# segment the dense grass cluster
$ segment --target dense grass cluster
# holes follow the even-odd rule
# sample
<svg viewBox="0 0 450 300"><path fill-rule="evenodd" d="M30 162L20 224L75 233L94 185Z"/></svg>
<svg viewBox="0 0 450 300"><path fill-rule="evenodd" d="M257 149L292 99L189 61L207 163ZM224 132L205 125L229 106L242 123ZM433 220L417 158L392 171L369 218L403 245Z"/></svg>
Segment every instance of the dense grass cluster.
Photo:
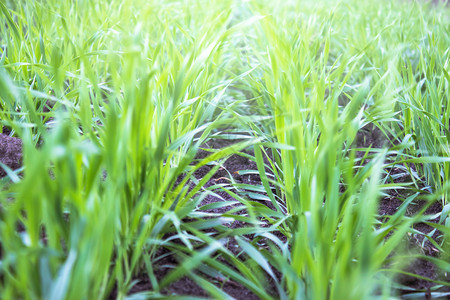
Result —
<svg viewBox="0 0 450 300"><path fill-rule="evenodd" d="M438 271L432 290L413 290L409 297L442 296L448 291L450 270L450 8L414 1L223 1L69 0L0 1L0 123L23 142L23 168L14 171L2 165L9 175L0 181L0 299L103 299L113 294L125 300L137 277L147 277L153 288L133 297L160 298L165 287L187 275L216 299L228 297L216 281L233 280L263 299L363 299L396 297L405 287L395 279L401 274L415 277L404 268L417 257L434 263ZM258 170L242 170L242 174L259 173L261 186L230 183L203 187L231 154L240 154L256 162ZM202 199L221 191L230 194L236 201L214 204L234 207L223 215L208 213ZM162 280L155 275L162 249L177 256L180 263ZM392 216L379 216L379 199L395 199L404 202ZM238 142L218 150L207 148L216 140L229 138ZM424 214L427 208L440 201L442 212L431 216ZM435 229L430 233L419 232L413 225L424 222ZM425 256L419 249L430 243L437 253L433 256ZM232 253L226 246L231 239L239 244L239 256ZM212 168L201 180L193 174L205 165ZM244 227L230 230L226 225L235 220L246 223ZM423 242L415 247L409 246L411 236ZM198 159L199 149L211 152L206 158Z"/></svg>

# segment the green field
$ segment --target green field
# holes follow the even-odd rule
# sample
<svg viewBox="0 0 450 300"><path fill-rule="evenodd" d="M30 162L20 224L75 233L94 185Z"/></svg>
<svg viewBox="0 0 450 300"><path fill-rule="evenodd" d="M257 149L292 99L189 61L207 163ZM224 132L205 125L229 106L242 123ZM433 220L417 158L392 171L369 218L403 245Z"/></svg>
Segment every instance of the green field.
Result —
<svg viewBox="0 0 450 300"><path fill-rule="evenodd" d="M440 298L450 297L450 4L400 0L342 1L195 0L189 1L106 0L0 0L0 132L21 140L23 154L19 170L0 164L7 175L0 179L0 299L136 299L206 297L217 299L359 299ZM177 283L196 287L201 293L182 293L170 288ZM238 171L227 169L226 160L248 160ZM232 285L238 292L237 296L228 292Z"/></svg>

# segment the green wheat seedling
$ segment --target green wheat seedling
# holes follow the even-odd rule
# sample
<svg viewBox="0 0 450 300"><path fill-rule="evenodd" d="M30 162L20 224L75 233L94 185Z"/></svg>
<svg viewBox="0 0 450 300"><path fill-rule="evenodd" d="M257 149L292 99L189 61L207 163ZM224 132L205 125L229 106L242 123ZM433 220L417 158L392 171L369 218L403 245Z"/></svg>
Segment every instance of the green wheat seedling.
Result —
<svg viewBox="0 0 450 300"><path fill-rule="evenodd" d="M309 8L293 4L273 7L268 3L253 5L260 14L275 12L261 22L262 30L256 41L255 49L268 49L259 57L264 62L261 83L255 81L254 90L262 95L261 112L268 106L273 117L269 138L285 146L270 153L272 170L281 189L274 195L265 171L260 150L255 150L264 187L272 203L282 199L290 216L287 235L292 249L289 255L273 248L274 254L267 253L265 259L272 261L275 267L285 275L283 279L290 297L314 299L339 299L343 297L358 299L376 297L384 283L379 269L391 259L390 255L399 250L409 226L420 220L417 216L412 219L397 216L386 224L376 225L379 191L378 182L381 170L386 166L383 162L387 149L358 149L381 154L372 156L369 164L361 164L366 158L357 163L349 152L358 131L368 123L383 124L382 131L386 133L385 147L392 147L393 141L389 124L396 121L395 100L400 89L396 86L398 57L402 45L388 44L398 32L394 22L382 27L374 27L375 22L368 23L374 35L369 37L358 24L365 21L352 14L360 5L338 5L328 14L322 11L322 6L315 7L313 14L287 13L287 10L303 12ZM427 158L417 159L417 163L443 163L444 169L448 160L443 153L434 152ZM364 5L366 11L381 9L371 2ZM438 89L446 87L443 73ZM358 289L360 279L365 278L365 286ZM390 294L389 286L384 285L383 293ZM345 40L341 34L350 31ZM438 169L429 174L442 174ZM394 233L385 241L388 232ZM440 265L446 270L446 265L441 261ZM393 15L393 21L401 15ZM448 107L444 104L437 107Z"/></svg>
<svg viewBox="0 0 450 300"><path fill-rule="evenodd" d="M181 5L139 7L138 3L123 6L123 11L116 2L105 8L103 16L89 15L88 11L67 2L38 2L8 10L2 3L2 12L8 23L2 23L2 40L8 43L2 53L3 115L4 124L13 127L23 140L24 173L3 199L2 238L2 299L20 297L66 299L99 297L106 298L114 287L119 298L125 296L130 287L133 277L143 271L145 261L151 258L152 243L146 243L150 239L161 239L165 233L193 210L200 200L197 193L218 167L214 168L193 190L188 190L188 181L192 173L203 165L230 155L246 145L229 147L192 166L197 149L207 139L210 132L228 122L217 119L216 106L226 86L220 77L221 65L225 64L220 53L228 31L225 27L228 19L226 6L214 7L215 13L208 16L215 23L207 22L201 26L189 22L192 11ZM58 36L53 49L45 48L45 41ZM52 100L52 111L44 114L44 104ZM126 25L116 17L122 18L128 14L132 23ZM76 25L76 19L89 19L81 26ZM56 15L56 29L48 22ZM22 223L23 230L16 232L16 222ZM173 28L165 18L169 18L177 24ZM151 17L156 21L150 24L143 21ZM29 281L26 274L37 274ZM183 173L185 179L176 183ZM170 220L162 217L172 213ZM30 27L34 21L40 26ZM202 19L199 15L192 22Z"/></svg>

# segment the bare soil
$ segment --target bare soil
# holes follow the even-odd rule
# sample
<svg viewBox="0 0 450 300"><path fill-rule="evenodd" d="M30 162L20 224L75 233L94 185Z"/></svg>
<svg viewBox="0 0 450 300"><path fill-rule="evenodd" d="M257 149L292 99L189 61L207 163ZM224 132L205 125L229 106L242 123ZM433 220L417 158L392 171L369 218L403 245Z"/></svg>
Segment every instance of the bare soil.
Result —
<svg viewBox="0 0 450 300"><path fill-rule="evenodd" d="M22 155L22 143L20 139L3 134L0 134L0 162L8 167L13 170L19 169L21 165ZM4 168L0 167L0 177L6 176L6 172L5 172Z"/></svg>

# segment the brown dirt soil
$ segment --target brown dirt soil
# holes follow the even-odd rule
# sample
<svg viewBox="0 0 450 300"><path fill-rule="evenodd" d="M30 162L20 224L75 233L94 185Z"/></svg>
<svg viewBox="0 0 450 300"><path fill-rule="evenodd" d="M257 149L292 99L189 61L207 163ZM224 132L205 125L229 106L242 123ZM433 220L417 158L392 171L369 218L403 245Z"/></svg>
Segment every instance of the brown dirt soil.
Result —
<svg viewBox="0 0 450 300"><path fill-rule="evenodd" d="M0 134L0 161L7 166L12 170L16 170L16 169L20 168L21 164L22 154L22 143L20 139L3 134ZM0 167L0 177L6 176L6 173L4 169Z"/></svg>

